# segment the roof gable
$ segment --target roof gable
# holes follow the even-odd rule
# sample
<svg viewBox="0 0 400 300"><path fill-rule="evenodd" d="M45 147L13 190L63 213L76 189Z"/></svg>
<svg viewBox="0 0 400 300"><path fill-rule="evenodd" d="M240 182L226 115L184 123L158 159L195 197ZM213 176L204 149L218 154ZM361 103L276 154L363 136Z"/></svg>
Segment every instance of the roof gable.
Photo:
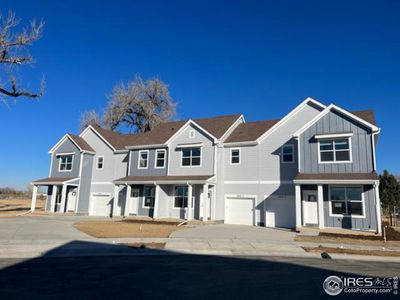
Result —
<svg viewBox="0 0 400 300"><path fill-rule="evenodd" d="M54 153L64 142L64 141L68 139L82 152L95 153L95 152L86 141L85 141L79 136L71 134L65 134L59 141L56 145L52 147L49 151L50 154Z"/></svg>

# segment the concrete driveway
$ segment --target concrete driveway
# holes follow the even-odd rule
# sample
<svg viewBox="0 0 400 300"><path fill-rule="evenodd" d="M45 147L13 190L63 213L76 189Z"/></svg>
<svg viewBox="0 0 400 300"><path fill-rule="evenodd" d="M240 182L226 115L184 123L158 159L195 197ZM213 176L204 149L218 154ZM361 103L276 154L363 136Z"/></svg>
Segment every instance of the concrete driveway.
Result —
<svg viewBox="0 0 400 300"><path fill-rule="evenodd" d="M218 225L201 225L173 232L166 245L166 249L185 253L235 255L260 255L283 256L300 256L308 257L316 255L307 253L296 244L293 240L295 233L287 230L259 227L235 225L220 224Z"/></svg>

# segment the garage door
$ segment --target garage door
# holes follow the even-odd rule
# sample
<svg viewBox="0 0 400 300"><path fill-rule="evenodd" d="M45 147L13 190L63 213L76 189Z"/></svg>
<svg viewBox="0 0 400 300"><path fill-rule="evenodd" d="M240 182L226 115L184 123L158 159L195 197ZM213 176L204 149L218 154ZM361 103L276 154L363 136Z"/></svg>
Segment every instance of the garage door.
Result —
<svg viewBox="0 0 400 300"><path fill-rule="evenodd" d="M249 197L226 197L225 210L225 223L230 224L254 225L254 206L255 198Z"/></svg>
<svg viewBox="0 0 400 300"><path fill-rule="evenodd" d="M105 194L98 193L100 194L92 194L91 204L92 206L92 215L99 216L110 216L111 212L112 203L111 199L110 194Z"/></svg>
<svg viewBox="0 0 400 300"><path fill-rule="evenodd" d="M295 201L294 197L290 196L283 196L281 197L271 197L267 198L266 203L266 226L269 227L292 228L296 227L295 226Z"/></svg>

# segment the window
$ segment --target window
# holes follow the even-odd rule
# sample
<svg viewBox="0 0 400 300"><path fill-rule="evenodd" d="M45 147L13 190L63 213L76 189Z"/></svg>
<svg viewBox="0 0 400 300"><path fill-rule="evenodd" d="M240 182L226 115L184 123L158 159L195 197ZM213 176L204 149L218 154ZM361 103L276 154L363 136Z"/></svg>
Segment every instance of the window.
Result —
<svg viewBox="0 0 400 300"><path fill-rule="evenodd" d="M144 197L143 202L143 207L150 208L150 207L154 207L155 191L155 187L153 186L144 186L143 197Z"/></svg>
<svg viewBox="0 0 400 300"><path fill-rule="evenodd" d="M233 165L240 164L240 149L231 149L231 164Z"/></svg>
<svg viewBox="0 0 400 300"><path fill-rule="evenodd" d="M330 190L331 212L332 215L342 215L359 216L363 216L363 210L362 191L363 193L362 187L331 187Z"/></svg>
<svg viewBox="0 0 400 300"><path fill-rule="evenodd" d="M175 190L174 195L175 195L174 200L174 207L177 208L187 208L188 204L188 187L186 186L175 186Z"/></svg>
<svg viewBox="0 0 400 300"><path fill-rule="evenodd" d="M335 162L351 162L350 142L350 138L343 139L325 139L319 141L320 163Z"/></svg>
<svg viewBox="0 0 400 300"><path fill-rule="evenodd" d="M148 167L148 159L149 151L147 150L141 150L143 151L139 151L138 168L139 169L147 169Z"/></svg>
<svg viewBox="0 0 400 300"><path fill-rule="evenodd" d="M201 164L201 149L200 147L197 147L193 148L183 148L182 151L182 166L200 166Z"/></svg>
<svg viewBox="0 0 400 300"><path fill-rule="evenodd" d="M71 171L72 169L73 159L73 155L60 155L59 158L59 171Z"/></svg>
<svg viewBox="0 0 400 300"><path fill-rule="evenodd" d="M164 149L160 149L156 150L155 168L165 168L166 150Z"/></svg>
<svg viewBox="0 0 400 300"><path fill-rule="evenodd" d="M104 163L104 157L102 156L98 156L97 159L97 165L96 163L97 169L103 169Z"/></svg>
<svg viewBox="0 0 400 300"><path fill-rule="evenodd" d="M283 163L290 163L294 162L294 147L292 144L282 145L282 154L281 159Z"/></svg>

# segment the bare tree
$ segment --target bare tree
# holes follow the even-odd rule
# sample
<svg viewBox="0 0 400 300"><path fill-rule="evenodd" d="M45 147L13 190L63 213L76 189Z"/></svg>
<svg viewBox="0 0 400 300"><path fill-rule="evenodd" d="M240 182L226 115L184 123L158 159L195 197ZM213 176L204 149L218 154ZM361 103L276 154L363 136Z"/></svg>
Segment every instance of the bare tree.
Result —
<svg viewBox="0 0 400 300"><path fill-rule="evenodd" d="M136 75L134 80L126 84L119 84L114 87L112 94L109 98L109 102L104 115L104 124L114 131L120 125L126 125L132 131L137 133L150 131L159 124L170 120L175 113L176 104L170 95L167 85L158 78L153 78L144 82L140 75Z"/></svg>
<svg viewBox="0 0 400 300"><path fill-rule="evenodd" d="M88 110L90 111L86 111L81 114L80 123L80 130L83 131L87 126L92 125L97 125L101 126L102 123L101 118L95 110Z"/></svg>
<svg viewBox="0 0 400 300"><path fill-rule="evenodd" d="M23 29L19 32L15 32L16 27L18 27L20 20L16 18L15 13L10 11L7 16L0 15L0 64L3 68L3 74L4 78L0 78L0 96L7 97L17 98L22 96L30 98L38 98L43 94L44 86L44 81L42 80L41 86L38 92L33 92L20 86L18 81L17 71L20 66L32 64L33 60L27 48L30 46L41 37L44 25L43 21L38 23L34 20L30 21L29 27Z"/></svg>

